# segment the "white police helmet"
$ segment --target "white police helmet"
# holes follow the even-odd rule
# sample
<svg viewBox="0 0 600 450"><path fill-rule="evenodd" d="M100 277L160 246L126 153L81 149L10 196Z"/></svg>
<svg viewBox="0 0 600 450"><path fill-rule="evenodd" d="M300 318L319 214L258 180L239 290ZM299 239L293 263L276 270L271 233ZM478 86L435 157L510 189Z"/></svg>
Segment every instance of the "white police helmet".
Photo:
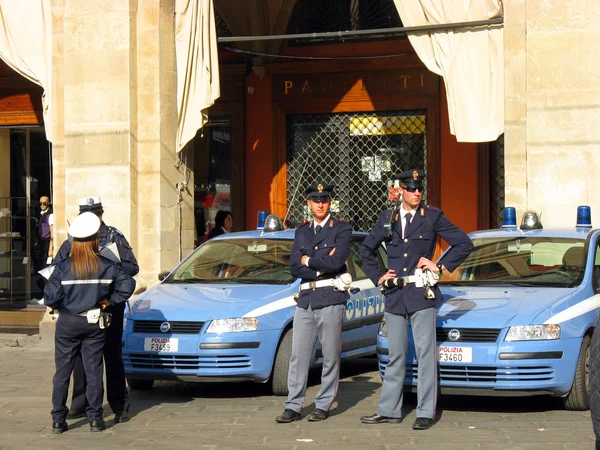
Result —
<svg viewBox="0 0 600 450"><path fill-rule="evenodd" d="M88 238L96 234L100 228L101 224L100 220L97 215L91 212L84 212L77 216L72 223L69 228L69 233L73 238L78 239L83 239Z"/></svg>

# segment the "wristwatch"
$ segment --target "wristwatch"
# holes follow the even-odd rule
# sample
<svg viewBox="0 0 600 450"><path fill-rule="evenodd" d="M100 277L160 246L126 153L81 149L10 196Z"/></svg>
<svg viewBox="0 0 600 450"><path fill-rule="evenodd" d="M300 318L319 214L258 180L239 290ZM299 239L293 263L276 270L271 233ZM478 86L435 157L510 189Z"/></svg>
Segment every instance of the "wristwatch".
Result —
<svg viewBox="0 0 600 450"><path fill-rule="evenodd" d="M443 264L440 262L436 264L437 267L439 271L439 275L441 278L443 271Z"/></svg>

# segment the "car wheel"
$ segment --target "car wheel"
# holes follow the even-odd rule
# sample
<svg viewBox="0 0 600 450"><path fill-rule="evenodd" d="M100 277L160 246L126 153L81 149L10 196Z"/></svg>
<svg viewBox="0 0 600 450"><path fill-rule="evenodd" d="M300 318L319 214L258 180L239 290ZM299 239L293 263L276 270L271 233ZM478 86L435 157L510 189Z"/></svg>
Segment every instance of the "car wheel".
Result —
<svg viewBox="0 0 600 450"><path fill-rule="evenodd" d="M589 397L589 386L590 380L589 376L590 360L590 346L591 340L590 336L584 336L581 348L577 362L575 376L571 390L567 396L563 399L564 407L568 410L581 411L588 410L590 406Z"/></svg>
<svg viewBox="0 0 600 450"><path fill-rule="evenodd" d="M127 378L127 383L130 388L134 390L147 390L152 389L154 382L154 380L139 379L135 379Z"/></svg>
<svg viewBox="0 0 600 450"><path fill-rule="evenodd" d="M273 395L284 396L288 394L288 378L289 364L292 352L292 338L293 336L292 329L288 329L285 333L281 341L276 354L271 381Z"/></svg>

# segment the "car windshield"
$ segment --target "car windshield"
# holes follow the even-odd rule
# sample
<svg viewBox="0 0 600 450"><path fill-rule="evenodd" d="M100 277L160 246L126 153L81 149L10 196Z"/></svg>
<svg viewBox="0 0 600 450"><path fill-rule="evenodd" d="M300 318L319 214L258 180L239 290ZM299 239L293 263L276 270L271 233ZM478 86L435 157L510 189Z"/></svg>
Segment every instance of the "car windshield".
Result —
<svg viewBox="0 0 600 450"><path fill-rule="evenodd" d="M441 283L447 285L489 286L521 286L544 287L572 287L581 283L585 269L585 240L576 239L545 237L521 237L507 238L489 238L473 239L475 249L463 263L452 273L444 272Z"/></svg>
<svg viewBox="0 0 600 450"><path fill-rule="evenodd" d="M280 239L226 239L212 240L201 246L168 277L164 282L181 283L231 283L254 284L288 284L296 280L290 275L289 262L293 241Z"/></svg>

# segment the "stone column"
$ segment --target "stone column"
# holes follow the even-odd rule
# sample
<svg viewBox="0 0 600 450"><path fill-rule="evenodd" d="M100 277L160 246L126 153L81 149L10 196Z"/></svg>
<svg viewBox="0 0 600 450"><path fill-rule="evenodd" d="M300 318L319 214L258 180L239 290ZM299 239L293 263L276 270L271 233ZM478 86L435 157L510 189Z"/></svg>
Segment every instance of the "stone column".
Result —
<svg viewBox="0 0 600 450"><path fill-rule="evenodd" d="M576 207L583 204L592 205L592 225L600 225L600 192L597 187L600 176L600 164L598 120L600 116L600 91L598 87L600 68L599 48L600 34L600 3L596 0L557 0L550 2L539 0L526 0L527 31L527 62L526 67L527 99L527 126L528 206L543 213L543 225L574 227L576 219Z"/></svg>
<svg viewBox="0 0 600 450"><path fill-rule="evenodd" d="M68 224L78 213L78 198L96 195L101 196L105 212L104 221L122 231L132 245L140 266L140 274L136 277L139 291L154 283L160 271L172 269L193 247L193 192L185 191L185 180L193 188L193 176L187 176L186 164L180 164L175 151L175 140L177 123L174 15L174 0L52 0L53 14L54 137L53 147L55 228L58 246L66 236ZM178 186L183 186L181 209L178 202Z"/></svg>
<svg viewBox="0 0 600 450"><path fill-rule="evenodd" d="M504 44L505 80L504 84L505 94L505 205L517 207L517 217L520 218L527 206L527 184L528 180L527 171L527 31L526 19L525 0L505 0L504 5Z"/></svg>

